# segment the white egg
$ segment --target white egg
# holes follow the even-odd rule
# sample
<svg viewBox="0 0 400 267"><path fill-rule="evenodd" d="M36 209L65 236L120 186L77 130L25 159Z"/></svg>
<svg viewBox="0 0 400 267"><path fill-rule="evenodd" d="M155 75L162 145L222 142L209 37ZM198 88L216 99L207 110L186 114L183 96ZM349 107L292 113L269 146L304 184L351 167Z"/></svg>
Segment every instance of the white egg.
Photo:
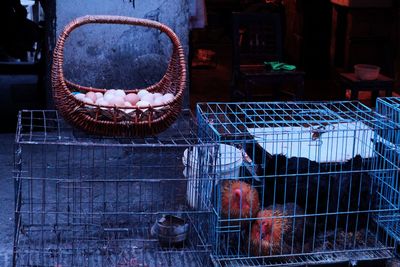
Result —
<svg viewBox="0 0 400 267"><path fill-rule="evenodd" d="M99 105L104 106L108 106L109 104L104 98L100 98L96 100L96 104Z"/></svg>
<svg viewBox="0 0 400 267"><path fill-rule="evenodd" d="M125 101L127 101L131 103L132 105L136 105L136 103L140 100L139 96L134 93L130 93L124 97Z"/></svg>
<svg viewBox="0 0 400 267"><path fill-rule="evenodd" d="M162 96L164 97L173 97L175 96L171 93L167 93Z"/></svg>
<svg viewBox="0 0 400 267"><path fill-rule="evenodd" d="M102 95L104 94L100 92L96 92L95 94L97 98L97 99L105 97Z"/></svg>
<svg viewBox="0 0 400 267"><path fill-rule="evenodd" d="M149 107L150 105L151 104L147 101L143 101L145 100L141 101L143 100L140 101L135 104L139 107Z"/></svg>
<svg viewBox="0 0 400 267"><path fill-rule="evenodd" d="M83 100L83 102L90 104L94 104L94 102L91 98L85 97Z"/></svg>
<svg viewBox="0 0 400 267"><path fill-rule="evenodd" d="M95 102L97 98L95 93L90 91L91 92L87 92L86 94L86 98L90 98L93 102Z"/></svg>
<svg viewBox="0 0 400 267"><path fill-rule="evenodd" d="M126 101L125 100L124 107L133 107L133 106L130 102ZM122 110L126 113L129 113L135 110L133 109L124 109Z"/></svg>
<svg viewBox="0 0 400 267"><path fill-rule="evenodd" d="M109 100L110 105L114 105L119 107L123 107L125 102L123 98L123 97L118 96L114 96L111 100Z"/></svg>
<svg viewBox="0 0 400 267"><path fill-rule="evenodd" d="M111 93L107 94L107 92L104 96L104 99L109 102L115 97L114 94Z"/></svg>
<svg viewBox="0 0 400 267"><path fill-rule="evenodd" d="M163 108L163 106L159 106L160 105L163 105L164 103L163 98L161 97L159 97L155 99L153 103L153 106L157 106L159 107L156 107L154 108L158 110Z"/></svg>
<svg viewBox="0 0 400 267"><path fill-rule="evenodd" d="M148 93L148 94L143 95L141 98L142 101L146 101L150 103L153 103L154 101L154 95L152 93Z"/></svg>
<svg viewBox="0 0 400 267"><path fill-rule="evenodd" d="M109 101L108 103L105 99L104 101L104 98L100 98L96 103L97 105L102 106L110 106ZM101 107L101 109L106 110L109 108L103 107Z"/></svg>
<svg viewBox="0 0 400 267"><path fill-rule="evenodd" d="M163 96L163 94L159 93L154 93L154 97L155 99Z"/></svg>
<svg viewBox="0 0 400 267"><path fill-rule="evenodd" d="M74 97L79 100L83 101L84 97L85 99L85 94L81 93L77 93L79 94L75 94Z"/></svg>
<svg viewBox="0 0 400 267"><path fill-rule="evenodd" d="M137 94L138 95L141 100L143 96L149 93L148 91L143 89L144 90L140 90Z"/></svg>
<svg viewBox="0 0 400 267"><path fill-rule="evenodd" d="M172 101L174 99L174 95L170 93L168 93L164 95L163 98L164 103L168 103Z"/></svg>
<svg viewBox="0 0 400 267"><path fill-rule="evenodd" d="M118 96L125 97L126 94L124 90L120 89L119 89L115 91L114 95Z"/></svg>
<svg viewBox="0 0 400 267"><path fill-rule="evenodd" d="M104 94L104 96L109 95L114 95L115 94L115 90L114 89L111 89L107 90Z"/></svg>
<svg viewBox="0 0 400 267"><path fill-rule="evenodd" d="M159 105L160 105L164 104L163 97L159 97L155 99L153 103L154 106Z"/></svg>

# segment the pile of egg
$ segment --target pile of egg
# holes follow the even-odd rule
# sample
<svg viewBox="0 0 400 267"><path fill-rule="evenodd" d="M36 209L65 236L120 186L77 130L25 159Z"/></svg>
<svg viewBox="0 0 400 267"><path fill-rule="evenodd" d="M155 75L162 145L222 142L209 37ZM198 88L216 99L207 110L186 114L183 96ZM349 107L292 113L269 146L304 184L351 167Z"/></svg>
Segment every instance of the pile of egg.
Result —
<svg viewBox="0 0 400 267"><path fill-rule="evenodd" d="M174 99L174 95L170 93L165 94L157 93L151 93L146 90L140 90L137 94L133 93L126 94L124 90L118 89L109 89L104 94L99 92L87 92L86 94L80 93L73 93L75 98L89 104L103 106L130 107L136 106L140 108L143 108L151 106L157 106L169 103ZM126 110L125 111L129 112L133 110Z"/></svg>

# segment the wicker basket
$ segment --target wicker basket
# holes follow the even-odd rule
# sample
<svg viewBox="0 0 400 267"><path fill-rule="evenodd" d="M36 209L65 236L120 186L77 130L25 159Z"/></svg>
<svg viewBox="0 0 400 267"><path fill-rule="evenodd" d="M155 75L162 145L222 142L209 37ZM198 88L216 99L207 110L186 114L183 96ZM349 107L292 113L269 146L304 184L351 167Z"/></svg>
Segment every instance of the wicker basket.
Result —
<svg viewBox="0 0 400 267"><path fill-rule="evenodd" d="M118 16L99 16L86 16L78 18L68 24L64 29L57 41L53 56L52 75L53 96L56 106L64 119L74 126L91 134L113 136L140 136L153 135L161 132L167 128L175 121L181 110L183 99L183 95L186 83L186 73L183 49L177 36L170 28L160 23L150 20ZM89 23L118 24L124 24L148 27L157 29L164 33L171 39L173 46L173 52L166 73L159 82L146 88L141 88L154 93L158 92L163 94L170 93L174 94L174 99L166 104L156 106L142 107L129 107L130 112L127 114L128 108L112 106L107 106L91 105L76 99L72 93L77 91L85 93L89 91L105 93L107 89L102 89L82 86L71 82L65 79L63 71L63 58L65 41L71 32L78 27ZM140 89L126 89L125 93L137 93Z"/></svg>

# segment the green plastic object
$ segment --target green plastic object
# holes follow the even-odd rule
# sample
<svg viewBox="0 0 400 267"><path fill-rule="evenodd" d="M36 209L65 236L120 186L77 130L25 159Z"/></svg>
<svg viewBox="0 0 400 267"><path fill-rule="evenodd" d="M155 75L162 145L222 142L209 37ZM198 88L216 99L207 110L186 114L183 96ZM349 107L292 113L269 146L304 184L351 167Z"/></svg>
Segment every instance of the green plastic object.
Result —
<svg viewBox="0 0 400 267"><path fill-rule="evenodd" d="M264 62L264 63L267 69L274 71L282 70L291 71L296 70L296 66L276 61L266 62L268 61Z"/></svg>

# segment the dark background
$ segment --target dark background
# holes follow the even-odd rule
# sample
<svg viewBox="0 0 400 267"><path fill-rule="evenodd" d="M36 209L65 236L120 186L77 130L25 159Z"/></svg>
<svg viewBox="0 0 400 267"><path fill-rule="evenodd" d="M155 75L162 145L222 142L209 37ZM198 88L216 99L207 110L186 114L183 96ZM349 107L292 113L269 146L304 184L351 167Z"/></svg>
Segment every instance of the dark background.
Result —
<svg viewBox="0 0 400 267"><path fill-rule="evenodd" d="M222 100L229 99L229 88L231 80L232 56L232 34L231 15L232 11L244 11L277 12L282 15L284 23L284 59L306 73L305 80L305 100L326 100L341 99L337 82L339 72L352 72L354 65L359 63L370 64L375 64L381 67L381 73L396 79L396 90L399 90L400 66L399 48L400 40L400 16L399 1L393 1L390 7L371 7L349 8L333 4L330 0L237 1L233 0L207 0L208 24L207 28L192 31L191 46L192 55L196 55L196 49L208 49L215 52L214 63L209 69L192 67L191 104L193 108L197 101ZM282 5L281 9L273 8L264 2L277 2ZM360 98L368 104L369 93L360 93Z"/></svg>

